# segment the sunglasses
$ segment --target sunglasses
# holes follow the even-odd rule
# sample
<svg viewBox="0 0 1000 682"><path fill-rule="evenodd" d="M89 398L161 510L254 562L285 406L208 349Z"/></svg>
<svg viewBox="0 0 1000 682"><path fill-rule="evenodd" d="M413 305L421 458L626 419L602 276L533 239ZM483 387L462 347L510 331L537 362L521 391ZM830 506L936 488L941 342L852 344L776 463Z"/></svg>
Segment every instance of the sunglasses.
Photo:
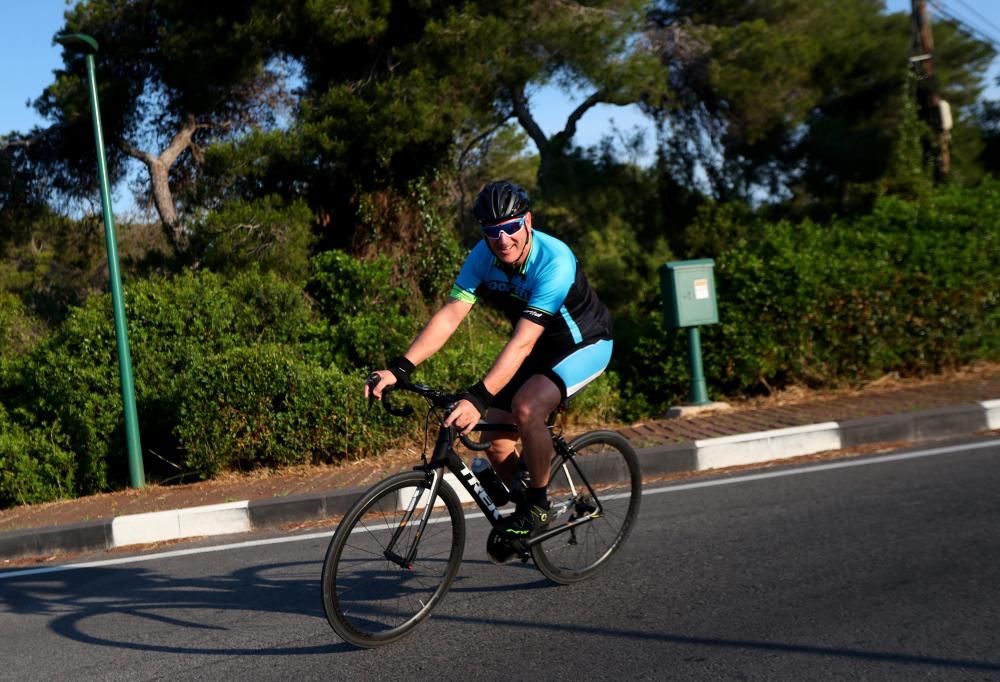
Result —
<svg viewBox="0 0 1000 682"><path fill-rule="evenodd" d="M524 226L526 218L526 213L525 215L493 225L487 226L481 226L481 230L486 237L492 240L496 240L500 239L502 235L512 236L518 233Z"/></svg>

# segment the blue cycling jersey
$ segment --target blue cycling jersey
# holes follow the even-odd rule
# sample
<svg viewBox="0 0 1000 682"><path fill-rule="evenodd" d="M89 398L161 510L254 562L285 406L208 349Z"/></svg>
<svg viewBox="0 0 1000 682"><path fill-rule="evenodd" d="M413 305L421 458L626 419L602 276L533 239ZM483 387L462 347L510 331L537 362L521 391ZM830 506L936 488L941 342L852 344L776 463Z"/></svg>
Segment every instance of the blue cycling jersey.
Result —
<svg viewBox="0 0 1000 682"><path fill-rule="evenodd" d="M568 348L600 339L611 339L611 321L609 312L588 284L573 253L565 242L533 229L528 257L520 268L509 267L498 260L483 239L473 248L462 267L451 292L451 297L473 304L480 299L502 311L514 325L522 316L546 328L539 343L550 349Z"/></svg>

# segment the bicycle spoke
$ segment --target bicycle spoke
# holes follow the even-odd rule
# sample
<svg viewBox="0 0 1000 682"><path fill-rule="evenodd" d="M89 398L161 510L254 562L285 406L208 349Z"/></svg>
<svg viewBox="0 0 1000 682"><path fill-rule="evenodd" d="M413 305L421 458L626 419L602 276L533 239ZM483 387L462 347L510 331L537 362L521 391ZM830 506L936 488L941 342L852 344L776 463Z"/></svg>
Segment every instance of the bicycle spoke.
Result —
<svg viewBox="0 0 1000 682"><path fill-rule="evenodd" d="M324 608L331 625L344 639L364 647L391 641L405 634L424 618L447 590L458 568L464 543L464 521L457 498L450 488L439 491L439 498L445 502L444 509L422 508L430 518L399 508L399 500L411 501L426 489L423 473L415 472L396 476L376 486L347 513L332 540L324 567ZM405 558L412 553L414 558L405 565L386 557L394 537L396 545L390 548L394 556Z"/></svg>
<svg viewBox="0 0 1000 682"><path fill-rule="evenodd" d="M573 508L570 519L580 518L590 513L589 520L531 547L536 565L549 578L558 582L573 582L587 577L608 559L620 546L629 532L638 507L640 479L634 452L621 435L605 432L595 432L581 437L574 442L575 453L572 459L561 461L553 467L549 487L549 495L556 505L568 502Z"/></svg>

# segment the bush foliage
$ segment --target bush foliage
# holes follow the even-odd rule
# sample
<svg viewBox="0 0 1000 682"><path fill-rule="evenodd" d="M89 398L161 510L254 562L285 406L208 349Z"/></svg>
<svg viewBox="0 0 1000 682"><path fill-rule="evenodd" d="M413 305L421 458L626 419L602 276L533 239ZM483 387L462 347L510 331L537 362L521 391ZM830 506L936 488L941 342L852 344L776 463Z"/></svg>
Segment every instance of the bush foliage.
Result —
<svg viewBox="0 0 1000 682"><path fill-rule="evenodd" d="M888 197L878 201L872 214L853 220L836 220L822 225L810 221L761 223L752 236L741 236L715 259L720 324L702 328L705 373L714 392L731 395L772 390L796 382L817 386L864 380L892 371L911 375L1000 356L1000 281L995 272L1000 246L1000 187L990 183L978 191L954 188L943 190L916 204ZM658 409L685 396L687 351L683 330L665 329L658 311L648 317L627 319L622 326L634 349L621 369L631 416ZM725 222L720 226L730 235L732 226Z"/></svg>
<svg viewBox="0 0 1000 682"><path fill-rule="evenodd" d="M35 503L73 496L76 490L74 484L74 456L65 446L65 440L58 428L47 429L21 425L0 406L0 508L14 505Z"/></svg>
<svg viewBox="0 0 1000 682"><path fill-rule="evenodd" d="M371 455L414 433L413 421L388 418L380 409L368 412L360 394L364 375L403 350L422 324L429 302L399 282L399 264L386 257L363 260L337 250L313 256L308 283L254 267L226 276L205 271L128 282L126 300L146 474L153 479L208 477L225 470L330 462ZM715 256L721 323L702 328L705 371L713 396L759 393L798 382L818 386L862 380L891 371L913 374L1000 357L1000 281L994 273L1000 246L1000 187L989 183L978 189L940 189L918 203L883 197L869 215L820 223L808 219L767 221L747 214L748 228L730 211L704 208L681 243ZM122 487L127 478L115 335L108 295L93 296L47 333L14 296L0 296L0 502L10 506ZM575 420L582 422L648 416L686 399L689 378L684 330L667 329L651 282L625 278L609 300L618 300L613 369L575 400ZM457 390L480 379L506 341L509 325L478 307L449 343L418 370L417 380ZM581 256L594 265L594 278L607 288L627 263L602 255L599 240L585 235ZM643 255L645 269L651 269L652 251Z"/></svg>
<svg viewBox="0 0 1000 682"><path fill-rule="evenodd" d="M220 471L335 461L344 456L358 453L364 447L381 443L380 432L368 430L364 417L364 404L356 382L336 367L324 368L298 357L294 347L283 344L265 343L253 347L243 346L199 359L185 375L179 398L178 423L175 430L185 454L184 467L206 478Z"/></svg>

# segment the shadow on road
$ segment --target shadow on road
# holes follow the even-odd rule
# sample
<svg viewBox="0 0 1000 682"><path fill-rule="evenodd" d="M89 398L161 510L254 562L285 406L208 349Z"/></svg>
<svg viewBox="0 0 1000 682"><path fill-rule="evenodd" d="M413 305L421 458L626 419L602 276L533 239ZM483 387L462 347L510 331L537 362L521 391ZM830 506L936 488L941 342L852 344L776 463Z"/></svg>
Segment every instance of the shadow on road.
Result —
<svg viewBox="0 0 1000 682"><path fill-rule="evenodd" d="M70 570L0 580L0 612L49 618L48 628L56 634L84 644L142 651L189 654L274 656L320 654L354 650L328 629L321 605L319 578L322 562L306 561L264 564L238 570L228 575L178 579L145 567L107 567ZM278 628L277 619L282 619L307 640L328 634L332 643L307 646L227 646L244 626L264 632ZM451 587L452 598L470 593L515 592L553 586L532 570L502 584L475 584L459 575ZM133 618L147 626L122 627L125 618ZM178 629L175 634L155 626ZM322 621L317 629L315 619Z"/></svg>
<svg viewBox="0 0 1000 682"><path fill-rule="evenodd" d="M319 595L320 561L303 561L265 564L244 568L221 577L175 578L144 567L91 568L0 580L0 610L15 614L47 617L50 631L79 643L131 650L189 655L258 656L291 656L355 651L353 646L334 641L337 636L327 630ZM452 615L444 607L430 617L432 621L504 628L562 632L628 641L650 641L687 647L726 648L909 665L974 672L1000 672L1000 663L804 644L690 636L675 633L587 626L576 621L569 623L547 623L524 619L482 618ZM503 584L479 583L459 575L452 587L452 596L524 591L539 589L559 589L537 575L530 565L512 565ZM311 641L329 634L332 643L297 646L268 646L260 642L260 633L275 630L282 624L290 631L301 633L300 641ZM255 641L256 645L231 646L226 643L238 638ZM151 628L129 627L125 618L137 619ZM116 627L110 628L100 619L109 617ZM691 651L678 648L678 656L689 656Z"/></svg>

